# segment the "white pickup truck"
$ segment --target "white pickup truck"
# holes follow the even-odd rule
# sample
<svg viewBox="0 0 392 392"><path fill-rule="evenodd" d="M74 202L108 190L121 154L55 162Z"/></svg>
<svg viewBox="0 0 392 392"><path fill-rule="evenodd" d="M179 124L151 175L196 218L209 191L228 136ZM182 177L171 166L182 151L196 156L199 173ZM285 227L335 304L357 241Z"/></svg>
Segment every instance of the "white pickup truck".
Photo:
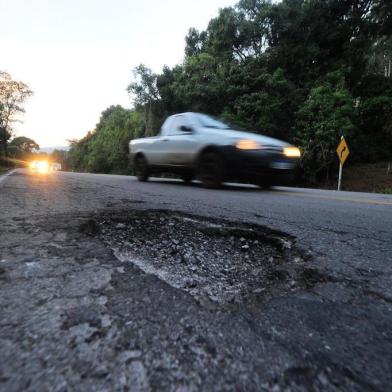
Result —
<svg viewBox="0 0 392 392"><path fill-rule="evenodd" d="M140 181L146 181L151 174L158 175L165 172L179 174L186 183L197 177L208 187L218 187L225 181L234 181L245 182L265 186L284 183L292 176L300 157L300 150L296 147L279 140L257 134L234 130L228 125L223 122L205 114L189 112L170 116L166 119L158 136L131 140L129 144L130 161L134 168L136 175Z"/></svg>

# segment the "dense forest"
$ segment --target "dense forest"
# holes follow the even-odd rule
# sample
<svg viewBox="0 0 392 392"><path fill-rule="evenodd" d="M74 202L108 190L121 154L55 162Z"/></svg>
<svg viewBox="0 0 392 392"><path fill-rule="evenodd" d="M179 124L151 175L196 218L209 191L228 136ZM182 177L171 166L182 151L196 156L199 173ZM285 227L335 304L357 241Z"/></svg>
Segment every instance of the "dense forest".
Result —
<svg viewBox="0 0 392 392"><path fill-rule="evenodd" d="M145 133L145 129L143 123L143 114L138 110L133 110L125 109L120 106L111 106L102 113L100 120L93 132L89 132L85 137L79 140L71 140L68 154L67 165L72 170L78 170L101 173L114 173L125 174L129 171L128 164L128 143L133 138L142 137Z"/></svg>
<svg viewBox="0 0 392 392"><path fill-rule="evenodd" d="M306 178L310 183L323 180L334 174L337 163L335 148L342 134L346 137L351 148L350 163L392 160L392 0L285 0L273 3L267 0L241 0L236 6L221 9L216 17L210 21L206 30L201 32L191 28L185 39L186 44L183 62L172 68L164 67L161 73L155 74L145 65L138 66L127 89L134 102L134 109L128 110L116 105L104 111L95 130L80 140L71 142L68 164L75 170L124 173L128 171L127 144L131 138L156 134L166 116L181 111L197 111L216 115L241 128L283 139L301 147L303 154L302 165Z"/></svg>

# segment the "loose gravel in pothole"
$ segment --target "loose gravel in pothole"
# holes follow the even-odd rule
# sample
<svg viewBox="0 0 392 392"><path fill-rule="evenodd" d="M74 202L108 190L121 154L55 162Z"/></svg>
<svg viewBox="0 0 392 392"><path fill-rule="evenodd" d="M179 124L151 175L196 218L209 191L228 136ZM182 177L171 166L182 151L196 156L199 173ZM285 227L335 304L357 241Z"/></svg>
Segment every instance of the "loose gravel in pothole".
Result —
<svg viewBox="0 0 392 392"><path fill-rule="evenodd" d="M120 213L107 214L97 220L98 226L87 230L99 232L106 244L110 246L119 260L133 263L147 273L154 274L174 287L183 289L199 300L208 300L218 303L238 303L270 295L277 292L293 291L303 285L298 277L298 267L305 263L302 255L293 244L293 240L281 233L274 232L260 226L221 221L164 211L128 211Z"/></svg>

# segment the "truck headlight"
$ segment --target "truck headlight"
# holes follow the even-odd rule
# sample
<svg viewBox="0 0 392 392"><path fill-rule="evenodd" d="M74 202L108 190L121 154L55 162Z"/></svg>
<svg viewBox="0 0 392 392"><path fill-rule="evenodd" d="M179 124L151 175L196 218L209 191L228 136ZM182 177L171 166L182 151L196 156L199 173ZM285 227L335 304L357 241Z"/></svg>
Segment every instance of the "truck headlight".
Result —
<svg viewBox="0 0 392 392"><path fill-rule="evenodd" d="M298 159L301 155L299 148L295 147L285 147L283 153L284 151L284 155L288 157L298 157Z"/></svg>
<svg viewBox="0 0 392 392"><path fill-rule="evenodd" d="M244 139L237 141L235 145L236 147L237 148L243 150L255 150L262 149L262 145L259 143L253 140L249 139Z"/></svg>

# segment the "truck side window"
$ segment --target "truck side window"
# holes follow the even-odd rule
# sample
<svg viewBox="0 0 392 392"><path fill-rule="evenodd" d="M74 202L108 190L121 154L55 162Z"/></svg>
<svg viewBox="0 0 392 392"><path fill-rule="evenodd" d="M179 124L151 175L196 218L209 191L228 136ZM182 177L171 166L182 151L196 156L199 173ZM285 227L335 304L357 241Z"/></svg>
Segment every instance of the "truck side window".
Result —
<svg viewBox="0 0 392 392"><path fill-rule="evenodd" d="M179 117L177 116L175 117L174 117L170 125L170 129L168 129L168 135L174 135L178 134L178 129Z"/></svg>
<svg viewBox="0 0 392 392"><path fill-rule="evenodd" d="M173 118L173 122L170 125L169 135L180 135L184 133L181 129L181 126L189 126L185 116L180 115Z"/></svg>
<svg viewBox="0 0 392 392"><path fill-rule="evenodd" d="M162 136L166 136L170 134L171 134L172 125L174 121L174 119L173 117L169 117L164 123L161 128L161 134Z"/></svg>

